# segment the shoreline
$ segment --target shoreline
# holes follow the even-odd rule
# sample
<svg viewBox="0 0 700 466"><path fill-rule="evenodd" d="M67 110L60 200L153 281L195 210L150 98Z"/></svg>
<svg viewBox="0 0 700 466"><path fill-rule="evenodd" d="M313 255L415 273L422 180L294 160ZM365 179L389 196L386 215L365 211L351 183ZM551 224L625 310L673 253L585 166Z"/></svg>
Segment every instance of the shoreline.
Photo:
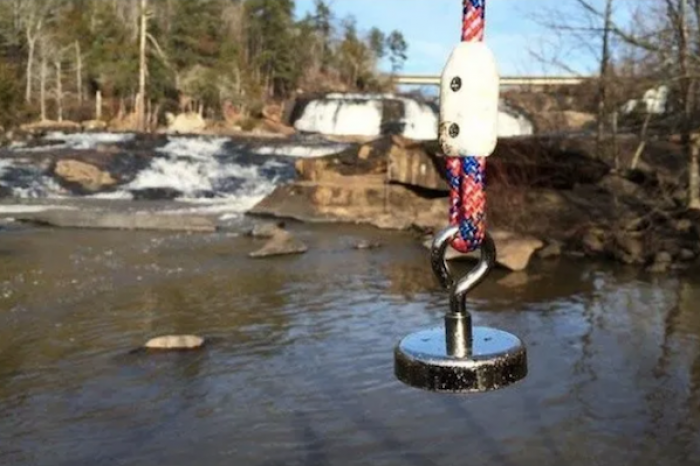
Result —
<svg viewBox="0 0 700 466"><path fill-rule="evenodd" d="M579 135L538 136L501 139L496 153L489 159L487 183L489 229L505 238L499 250L513 249L511 256L520 256L512 270L524 270L531 257L543 253L549 257L563 254L619 262L657 272L692 267L700 254L700 217L680 206L684 179L678 179L684 164L677 162L677 142L660 141L650 144L637 170L612 171L609 162L593 156L591 138ZM312 135L308 141L343 144L341 152L315 157L282 157L294 173L292 179L279 181L272 192L240 215L256 223L285 218L312 224L364 224L387 230L409 231L424 239L447 226L447 187L444 177L443 159L437 155L436 141L415 141L396 136L361 138ZM158 155L154 152L171 137L196 138L203 134L176 135L135 133L133 142L102 143L91 149L43 149L39 139L30 163L46 165L42 172L66 188L69 195L62 199L18 199L6 196L0 205L0 218L14 216L1 211L4 204L43 206L47 204L110 205L107 199L87 199L84 195L106 193L132 179ZM137 212L148 205L142 201L167 204L172 210L196 210L218 202L177 202L177 191L164 189L148 192L147 197L121 201ZM251 133L234 136L206 135L231 140L233 151L274 142L290 146L305 143L299 135L269 138ZM90 222L129 229L130 218L104 220L101 213L92 220L78 217L70 210L61 221L54 218L48 223L91 226ZM73 162L84 179L64 180L56 171L57 163ZM26 158L26 154L17 155L5 148L5 159ZM631 136L622 142L632 148L637 141ZM46 213L21 214L37 219ZM94 179L114 181L102 185ZM660 196L675 188L672 196ZM215 218L220 212L211 212L208 217ZM180 213L183 218L198 213ZM271 149L267 156L278 156ZM514 263L505 257L504 264ZM261 157L252 152L252 159Z"/></svg>

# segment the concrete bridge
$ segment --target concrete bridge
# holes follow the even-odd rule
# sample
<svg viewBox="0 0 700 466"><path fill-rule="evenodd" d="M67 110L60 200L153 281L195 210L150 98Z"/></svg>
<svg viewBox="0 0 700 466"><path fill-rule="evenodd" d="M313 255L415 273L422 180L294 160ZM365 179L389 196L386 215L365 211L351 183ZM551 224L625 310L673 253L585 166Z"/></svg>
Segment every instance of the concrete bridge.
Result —
<svg viewBox="0 0 700 466"><path fill-rule="evenodd" d="M596 77L578 77L546 76L518 76L514 77L502 76L500 79L501 87L536 87L559 86L577 86ZM439 86L441 78L439 75L397 75L393 77L393 82L397 85L430 85Z"/></svg>

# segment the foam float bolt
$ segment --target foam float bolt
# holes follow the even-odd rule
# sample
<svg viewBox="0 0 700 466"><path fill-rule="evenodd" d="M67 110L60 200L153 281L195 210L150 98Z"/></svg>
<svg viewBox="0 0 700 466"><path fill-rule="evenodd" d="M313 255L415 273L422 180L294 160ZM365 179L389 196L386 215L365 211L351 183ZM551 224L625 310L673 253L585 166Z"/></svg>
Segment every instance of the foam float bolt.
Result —
<svg viewBox="0 0 700 466"><path fill-rule="evenodd" d="M498 116L500 79L493 54L484 42L462 42L453 50L443 71L441 79L440 105L440 124L439 137L443 154L449 157L458 157L466 154L486 157L492 154L496 147L498 132Z"/></svg>

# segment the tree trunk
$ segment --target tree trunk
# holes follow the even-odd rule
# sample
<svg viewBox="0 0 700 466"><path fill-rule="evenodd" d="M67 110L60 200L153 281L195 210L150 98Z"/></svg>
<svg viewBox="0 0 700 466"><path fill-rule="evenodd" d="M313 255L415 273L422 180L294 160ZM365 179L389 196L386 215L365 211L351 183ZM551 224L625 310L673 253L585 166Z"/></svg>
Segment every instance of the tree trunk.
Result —
<svg viewBox="0 0 700 466"><path fill-rule="evenodd" d="M598 123L596 137L597 152L599 157L604 156L606 151L605 136L605 126L607 119L609 106L608 102L609 84L610 44L610 35L612 23L612 8L613 0L606 0L604 18L604 23L600 69L599 95L598 108Z"/></svg>
<svg viewBox="0 0 700 466"><path fill-rule="evenodd" d="M40 114L41 121L47 121L46 100L46 91L47 69L47 60L44 52L42 51L41 55L40 76Z"/></svg>
<svg viewBox="0 0 700 466"><path fill-rule="evenodd" d="M75 43L76 59L76 82L78 102L82 105L83 101L83 95L82 72L82 61L80 44L77 40Z"/></svg>
<svg viewBox="0 0 700 466"><path fill-rule="evenodd" d="M56 83L56 94L55 98L57 111L57 121L62 122L63 120L63 99L62 76L62 65L60 60L55 61Z"/></svg>
<svg viewBox="0 0 700 466"><path fill-rule="evenodd" d="M146 76L147 72L146 51L147 27L147 0L141 0L140 3L141 7L140 16L140 30L139 65L139 91L136 104L137 124L139 130L144 131L146 122L145 112L146 90Z"/></svg>
<svg viewBox="0 0 700 466"><path fill-rule="evenodd" d="M31 102L32 94L33 68L36 46L36 38L30 37L29 33L27 38L28 42L28 53L26 69L26 81L25 100L28 104Z"/></svg>
<svg viewBox="0 0 700 466"><path fill-rule="evenodd" d="M697 150L696 145L691 139L692 128L693 96L693 79L690 75L689 64L690 47L687 14L687 0L680 0L678 16L678 46L680 78L680 96L682 104L681 137L682 145L688 161L689 182L688 189L688 207L694 209L700 209L700 181Z"/></svg>
<svg viewBox="0 0 700 466"><path fill-rule="evenodd" d="M102 95L100 90L98 90L97 92L96 90L95 103L95 120L100 121L102 118Z"/></svg>
<svg viewBox="0 0 700 466"><path fill-rule="evenodd" d="M700 209L700 200L698 197L698 191L700 184L700 178L699 174L700 170L699 156L700 148L700 140L695 139L692 143L689 153L690 153L689 164L689 203L688 207L691 209Z"/></svg>

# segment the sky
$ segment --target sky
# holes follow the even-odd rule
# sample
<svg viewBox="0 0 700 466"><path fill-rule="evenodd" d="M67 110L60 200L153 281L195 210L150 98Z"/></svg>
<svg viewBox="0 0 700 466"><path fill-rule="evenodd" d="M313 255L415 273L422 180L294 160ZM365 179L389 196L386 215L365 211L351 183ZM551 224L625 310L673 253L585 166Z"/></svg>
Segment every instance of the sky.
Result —
<svg viewBox="0 0 700 466"><path fill-rule="evenodd" d="M593 54L562 43L559 38L534 18L544 10L532 11L533 5L549 7L574 15L576 11L571 7L571 0L486 0L486 41L495 55L501 76L544 75L569 75L573 72L548 63L553 55L580 74L592 74L595 69L595 58ZM460 38L461 18L461 0L327 0L338 18L348 15L356 16L359 29L367 31L375 25L386 32L396 29L402 32L409 45L408 59L401 73L439 75L451 51ZM299 17L313 10L314 0L296 0L297 13ZM546 59L536 58L545 54Z"/></svg>

